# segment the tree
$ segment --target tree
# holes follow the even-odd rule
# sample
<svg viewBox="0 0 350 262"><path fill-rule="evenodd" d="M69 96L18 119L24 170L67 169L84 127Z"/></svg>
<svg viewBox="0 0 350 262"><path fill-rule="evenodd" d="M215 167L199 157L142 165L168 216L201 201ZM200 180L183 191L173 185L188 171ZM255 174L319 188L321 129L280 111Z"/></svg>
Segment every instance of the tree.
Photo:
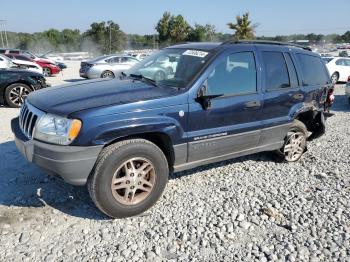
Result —
<svg viewBox="0 0 350 262"><path fill-rule="evenodd" d="M176 16L172 16L169 22L169 36L172 43L176 43L184 41L187 39L190 32L190 27L189 25L182 15L178 15Z"/></svg>
<svg viewBox="0 0 350 262"><path fill-rule="evenodd" d="M227 24L230 29L235 30L235 32L233 36L235 40L248 39L254 39L255 37L255 28L257 27L256 23L254 26L252 23L249 19L249 13L247 12L241 16L237 15L236 18L236 23L231 23L231 22Z"/></svg>
<svg viewBox="0 0 350 262"><path fill-rule="evenodd" d="M209 24L203 25L197 24L196 23L194 27L190 29L190 32L187 40L192 41L200 41L198 42L207 41L213 41L215 34L216 34L214 26Z"/></svg>
<svg viewBox="0 0 350 262"><path fill-rule="evenodd" d="M170 38L169 25L170 21L172 18L173 17L170 12L165 12L162 17L158 22L156 27L155 28L159 35L159 39L161 42L165 42L169 40Z"/></svg>
<svg viewBox="0 0 350 262"><path fill-rule="evenodd" d="M96 49L105 54L109 53L113 53L117 51L121 51L126 45L127 39L125 33L120 29L119 25L111 21L106 22L102 21L104 22L96 23L96 22L91 24L90 29L86 31L83 35L82 43L84 47L84 43L89 42L88 48L92 50ZM93 43L97 46L92 46Z"/></svg>

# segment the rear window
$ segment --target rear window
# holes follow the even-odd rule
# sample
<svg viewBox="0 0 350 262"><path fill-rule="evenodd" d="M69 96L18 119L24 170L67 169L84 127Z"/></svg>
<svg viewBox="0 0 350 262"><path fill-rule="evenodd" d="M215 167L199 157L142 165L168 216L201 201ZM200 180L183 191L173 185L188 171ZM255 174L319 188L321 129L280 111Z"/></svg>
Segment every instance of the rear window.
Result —
<svg viewBox="0 0 350 262"><path fill-rule="evenodd" d="M330 83L329 82L329 78L324 66L324 64L321 59L321 58L309 55L303 54L296 54L297 58L301 68L303 77L303 81L302 81L304 86L322 85Z"/></svg>
<svg viewBox="0 0 350 262"><path fill-rule="evenodd" d="M290 87L290 84L288 71L286 63L282 52L273 52L267 51L262 53L265 69L266 85L266 89L269 90L273 90L282 88L286 88Z"/></svg>

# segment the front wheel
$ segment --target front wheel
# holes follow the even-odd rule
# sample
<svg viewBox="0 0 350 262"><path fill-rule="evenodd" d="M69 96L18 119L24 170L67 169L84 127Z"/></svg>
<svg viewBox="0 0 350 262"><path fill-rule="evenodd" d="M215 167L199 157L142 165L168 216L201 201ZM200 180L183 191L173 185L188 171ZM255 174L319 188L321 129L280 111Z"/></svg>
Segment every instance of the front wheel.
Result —
<svg viewBox="0 0 350 262"><path fill-rule="evenodd" d="M44 67L43 70L43 75L46 77L50 77L52 74L51 69L47 67Z"/></svg>
<svg viewBox="0 0 350 262"><path fill-rule="evenodd" d="M169 171L167 160L163 153L155 144L143 139L132 139L119 142L108 147L103 150L98 159L94 170L88 180L88 189L91 197L96 206L104 213L109 216L115 218L121 218L135 216L145 211L154 205L161 195L167 183Z"/></svg>
<svg viewBox="0 0 350 262"><path fill-rule="evenodd" d="M308 132L305 126L302 122L298 120L294 120L294 121L286 136L284 146L280 149L280 153L286 162L295 162L299 160L302 156L306 150L306 144L308 133Z"/></svg>
<svg viewBox="0 0 350 262"><path fill-rule="evenodd" d="M5 91L5 98L7 105L14 108L18 108L23 104L25 99L32 90L31 90L29 86L22 83L16 83L7 87Z"/></svg>

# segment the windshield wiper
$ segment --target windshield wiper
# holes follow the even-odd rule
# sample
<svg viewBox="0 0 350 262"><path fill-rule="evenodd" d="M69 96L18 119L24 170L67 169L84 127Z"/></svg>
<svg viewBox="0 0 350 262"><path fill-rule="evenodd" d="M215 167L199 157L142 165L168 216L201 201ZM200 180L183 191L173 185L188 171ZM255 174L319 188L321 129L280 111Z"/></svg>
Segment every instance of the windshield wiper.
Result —
<svg viewBox="0 0 350 262"><path fill-rule="evenodd" d="M155 80L145 77L141 74L130 74L129 77L139 80L144 81L156 87L158 87Z"/></svg>

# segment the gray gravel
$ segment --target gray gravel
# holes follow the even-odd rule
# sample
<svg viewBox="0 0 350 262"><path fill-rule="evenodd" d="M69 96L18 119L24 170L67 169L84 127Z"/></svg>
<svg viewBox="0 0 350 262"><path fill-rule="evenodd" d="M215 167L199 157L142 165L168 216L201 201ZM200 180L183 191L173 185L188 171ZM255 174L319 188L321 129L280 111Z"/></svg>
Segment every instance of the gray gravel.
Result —
<svg viewBox="0 0 350 262"><path fill-rule="evenodd" d="M327 134L319 139L309 143L308 150L300 162L289 164L275 162L270 153L258 154L220 163L173 175L162 198L151 210L141 216L127 219L111 220L99 213L90 200L86 189L65 184L61 179L48 176L22 158L15 147L10 130L10 119L18 114L18 110L0 107L0 261L162 261L166 260L183 261L350 261L350 126L350 108L344 96L344 89L340 85L337 89L336 103L333 111L334 115L327 120L328 126Z"/></svg>

